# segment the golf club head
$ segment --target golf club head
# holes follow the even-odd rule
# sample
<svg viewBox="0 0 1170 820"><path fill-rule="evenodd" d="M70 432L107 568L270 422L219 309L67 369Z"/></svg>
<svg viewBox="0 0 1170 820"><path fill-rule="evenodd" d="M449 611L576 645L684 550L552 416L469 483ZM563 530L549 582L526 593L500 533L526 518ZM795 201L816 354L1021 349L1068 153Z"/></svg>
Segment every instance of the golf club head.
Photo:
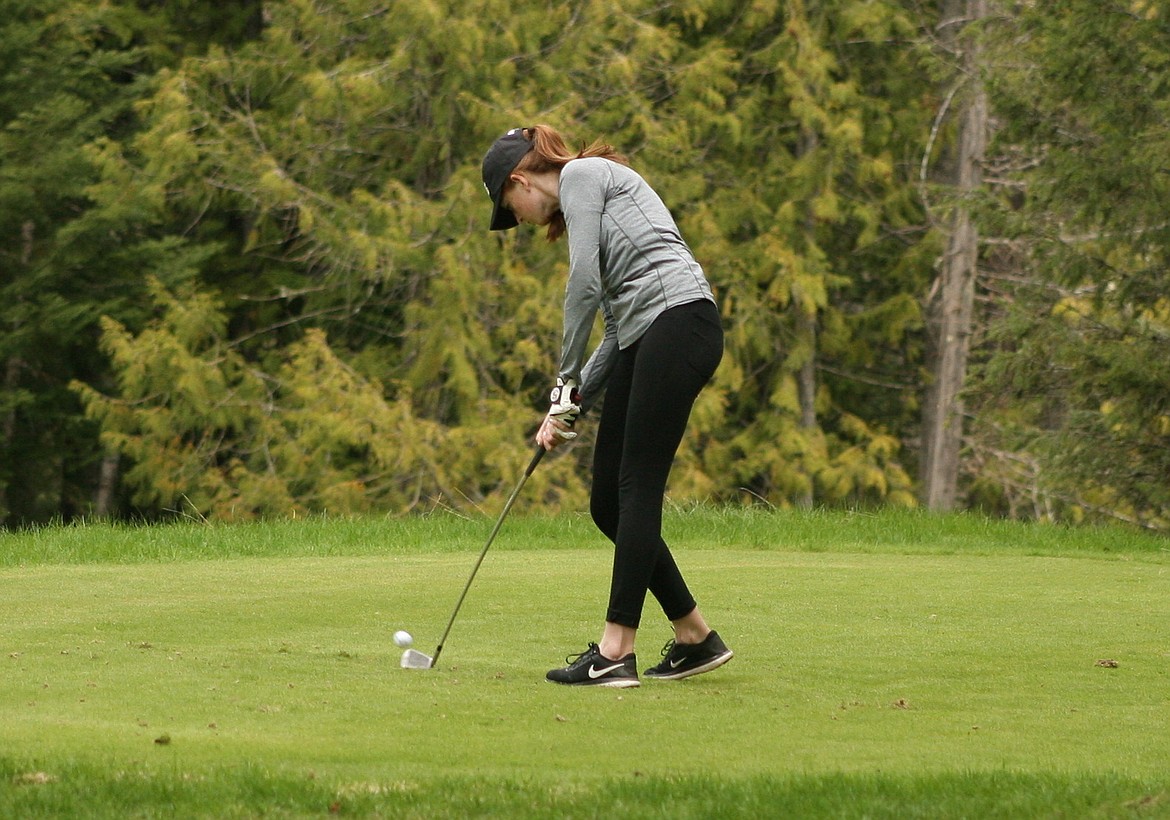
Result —
<svg viewBox="0 0 1170 820"><path fill-rule="evenodd" d="M429 656L416 650L411 648L404 651L402 655L400 664L403 669L430 669L433 665L433 659Z"/></svg>

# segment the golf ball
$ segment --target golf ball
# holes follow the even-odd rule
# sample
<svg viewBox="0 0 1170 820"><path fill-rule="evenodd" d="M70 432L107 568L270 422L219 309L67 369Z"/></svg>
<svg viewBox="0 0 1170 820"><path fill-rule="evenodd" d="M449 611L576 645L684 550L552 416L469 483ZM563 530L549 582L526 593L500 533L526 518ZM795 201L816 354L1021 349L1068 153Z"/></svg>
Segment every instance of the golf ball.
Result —
<svg viewBox="0 0 1170 820"><path fill-rule="evenodd" d="M399 630L394 633L393 640L396 645L403 648L411 647L413 639L409 632L403 630Z"/></svg>

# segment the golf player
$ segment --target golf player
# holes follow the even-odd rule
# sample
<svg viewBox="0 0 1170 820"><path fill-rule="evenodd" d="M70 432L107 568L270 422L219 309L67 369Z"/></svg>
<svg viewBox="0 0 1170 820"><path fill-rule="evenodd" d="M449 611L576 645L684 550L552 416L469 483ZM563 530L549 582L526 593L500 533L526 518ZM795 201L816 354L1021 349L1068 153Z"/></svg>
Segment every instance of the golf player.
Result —
<svg viewBox="0 0 1170 820"><path fill-rule="evenodd" d="M575 437L572 424L604 395L593 461L591 516L598 527L615 545L609 602L601 639L546 677L560 684L623 687L639 686L634 644L647 591L653 594L672 625L674 636L663 649L661 662L643 673L648 678L674 680L709 671L726 663L734 655L704 619L660 531L666 482L694 401L719 364L723 350L722 324L709 283L661 198L610 146L596 142L578 153L570 151L556 129L541 125L511 129L492 144L483 161L483 180L492 202L490 230L508 230L521 222L546 227L549 241L568 235L569 271L565 295L563 347L550 407L535 440L548 451ZM585 353L597 311L604 316L605 335L586 362Z"/></svg>

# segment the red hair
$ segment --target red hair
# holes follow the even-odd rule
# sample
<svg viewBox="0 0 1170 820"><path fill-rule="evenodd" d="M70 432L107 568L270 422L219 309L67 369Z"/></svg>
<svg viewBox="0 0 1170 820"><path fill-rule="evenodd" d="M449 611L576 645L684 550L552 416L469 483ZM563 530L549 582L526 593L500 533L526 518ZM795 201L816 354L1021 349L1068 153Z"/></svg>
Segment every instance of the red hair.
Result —
<svg viewBox="0 0 1170 820"><path fill-rule="evenodd" d="M596 140L575 154L570 150L559 131L547 125L538 125L524 130L525 136L533 140L534 148L523 157L513 170L519 172L538 174L554 171L558 172L569 162L575 159L600 157L628 166L628 160L609 144ZM547 241L554 242L565 234L566 228L563 214L557 210L547 227ZM514 183L510 180L504 185L506 190Z"/></svg>

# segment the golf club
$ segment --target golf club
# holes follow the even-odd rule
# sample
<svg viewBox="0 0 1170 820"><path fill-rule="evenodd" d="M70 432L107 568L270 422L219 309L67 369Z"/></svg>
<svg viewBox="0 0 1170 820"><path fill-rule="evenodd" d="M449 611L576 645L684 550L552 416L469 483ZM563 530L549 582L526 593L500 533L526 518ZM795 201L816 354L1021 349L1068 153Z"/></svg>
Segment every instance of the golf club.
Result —
<svg viewBox="0 0 1170 820"><path fill-rule="evenodd" d="M487 552L520 491L543 457L546 452L543 447L538 446L527 468L509 497L476 561L451 615L433 656L428 656L424 653L413 649L406 649L402 656L401 663L402 668L415 669L429 669L435 666L461 606Z"/></svg>

